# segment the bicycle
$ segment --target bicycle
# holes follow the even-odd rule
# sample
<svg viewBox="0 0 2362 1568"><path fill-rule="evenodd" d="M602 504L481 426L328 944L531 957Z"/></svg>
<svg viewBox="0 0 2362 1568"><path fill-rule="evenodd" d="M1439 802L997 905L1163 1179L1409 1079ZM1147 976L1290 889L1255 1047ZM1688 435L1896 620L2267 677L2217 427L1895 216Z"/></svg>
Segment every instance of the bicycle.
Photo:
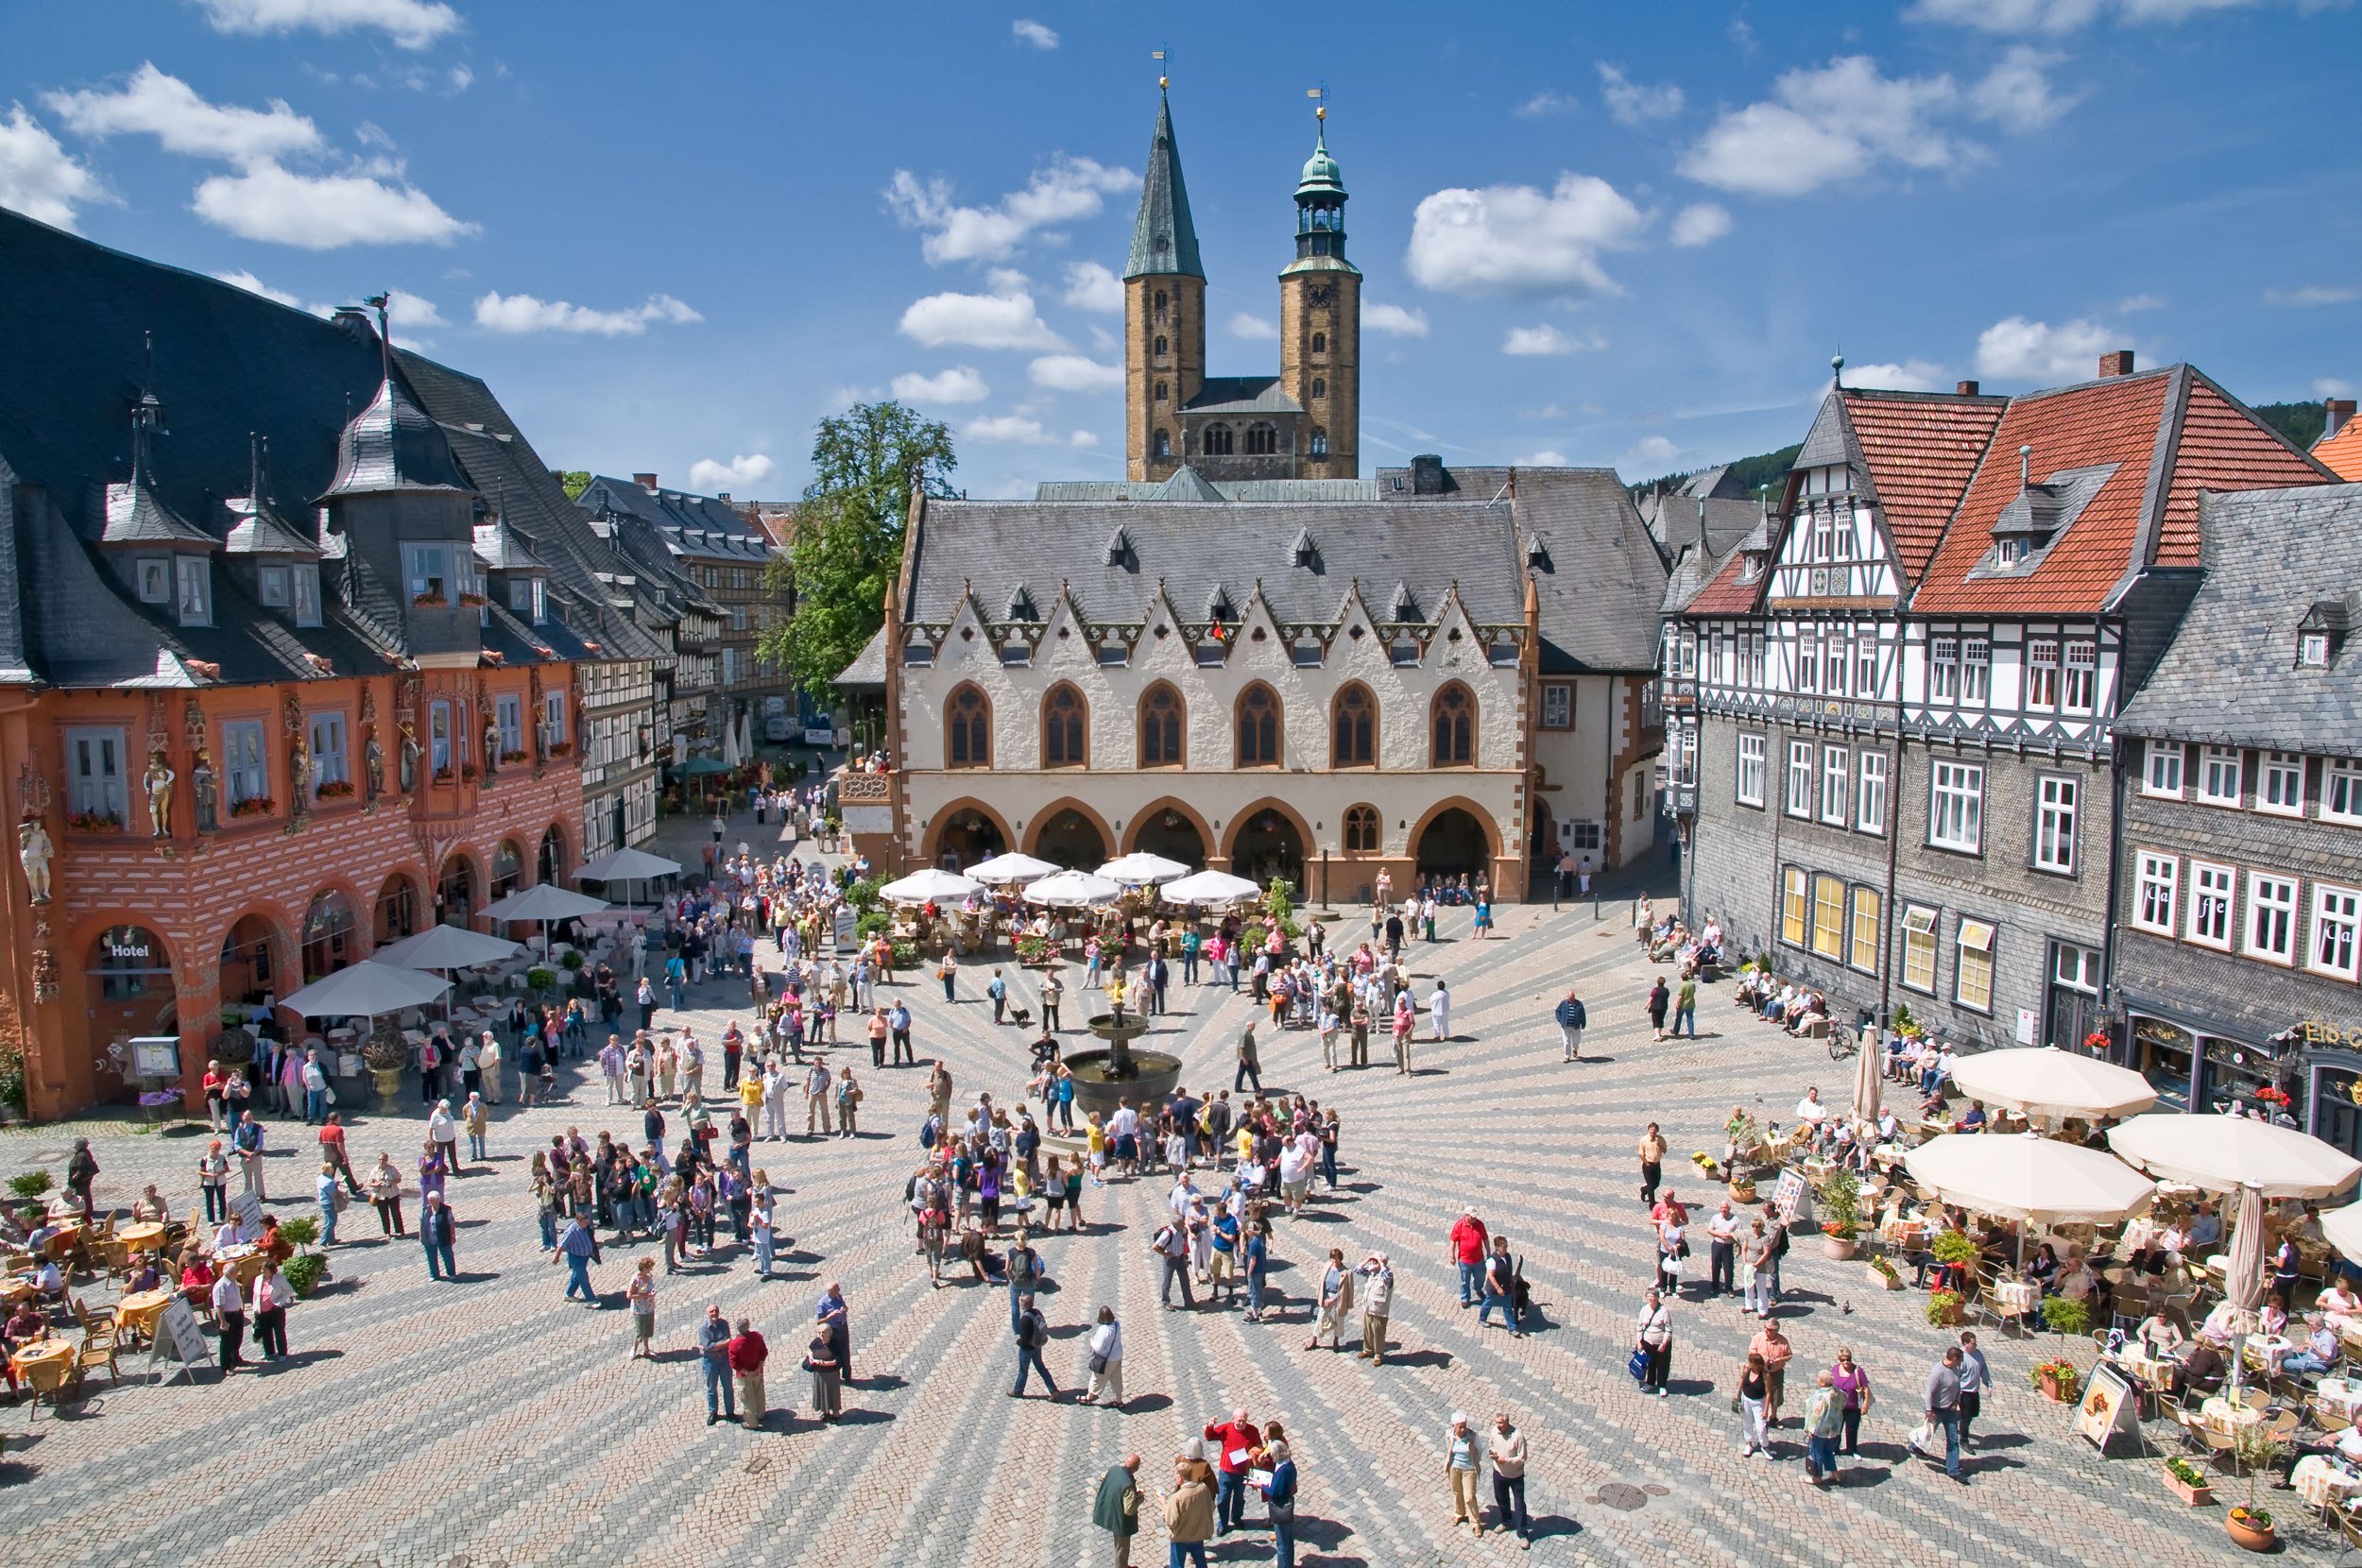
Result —
<svg viewBox="0 0 2362 1568"><path fill-rule="evenodd" d="M1827 1048L1832 1061L1841 1061L1856 1054L1859 1048L1858 1036L1853 1027L1830 1019L1826 1036Z"/></svg>

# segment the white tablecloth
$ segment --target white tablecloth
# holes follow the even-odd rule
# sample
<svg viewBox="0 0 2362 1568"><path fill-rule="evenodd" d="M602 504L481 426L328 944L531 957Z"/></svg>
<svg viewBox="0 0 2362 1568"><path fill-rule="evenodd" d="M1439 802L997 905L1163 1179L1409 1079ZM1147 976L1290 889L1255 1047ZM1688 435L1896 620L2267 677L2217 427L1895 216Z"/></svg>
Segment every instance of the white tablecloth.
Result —
<svg viewBox="0 0 2362 1568"><path fill-rule="evenodd" d="M2314 1455L2298 1461L2291 1474L2291 1483L2309 1507L2318 1509L2341 1501L2362 1490L2362 1479L2324 1456Z"/></svg>

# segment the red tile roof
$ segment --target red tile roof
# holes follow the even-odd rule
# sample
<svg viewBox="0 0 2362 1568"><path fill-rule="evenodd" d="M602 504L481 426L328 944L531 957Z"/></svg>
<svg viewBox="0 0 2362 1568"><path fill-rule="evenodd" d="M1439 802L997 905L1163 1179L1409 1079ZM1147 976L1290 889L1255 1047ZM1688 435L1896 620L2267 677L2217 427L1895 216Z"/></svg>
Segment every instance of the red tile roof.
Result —
<svg viewBox="0 0 2362 1568"><path fill-rule="evenodd" d="M2258 421L2251 413L2205 377L2194 372L2177 442L2172 477L2154 560L2159 565L2199 566L2199 491L2234 490L2300 486L2325 482L2321 467Z"/></svg>
<svg viewBox="0 0 2362 1568"><path fill-rule="evenodd" d="M1743 615L1753 613L1758 606L1768 573L1759 575L1752 581L1740 582L1740 575L1745 550L1735 550L1710 582L1685 606L1684 613L1704 615Z"/></svg>
<svg viewBox="0 0 2362 1568"><path fill-rule="evenodd" d="M2362 481L2362 420L2351 420L2338 434L2315 444L2311 455L2348 481Z"/></svg>
<svg viewBox="0 0 2362 1568"><path fill-rule="evenodd" d="M1847 389L1840 394L1907 581L1915 580L1926 568L2002 416L2007 400L1997 398L1901 394Z"/></svg>

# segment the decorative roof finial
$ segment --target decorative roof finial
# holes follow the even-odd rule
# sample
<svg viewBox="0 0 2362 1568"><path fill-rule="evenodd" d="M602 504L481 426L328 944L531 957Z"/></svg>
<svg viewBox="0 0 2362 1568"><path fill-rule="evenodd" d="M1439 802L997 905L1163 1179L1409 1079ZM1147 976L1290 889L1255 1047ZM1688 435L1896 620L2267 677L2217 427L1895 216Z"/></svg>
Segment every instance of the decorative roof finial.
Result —
<svg viewBox="0 0 2362 1568"><path fill-rule="evenodd" d="M1164 65L1167 69L1159 74L1158 84L1160 92L1168 92L1170 87L1169 66L1173 54L1168 44L1152 51L1152 58Z"/></svg>
<svg viewBox="0 0 2362 1568"><path fill-rule="evenodd" d="M1845 364L1841 349L1831 357L1830 364L1833 374L1833 383L1836 387L1842 388L1842 373Z"/></svg>

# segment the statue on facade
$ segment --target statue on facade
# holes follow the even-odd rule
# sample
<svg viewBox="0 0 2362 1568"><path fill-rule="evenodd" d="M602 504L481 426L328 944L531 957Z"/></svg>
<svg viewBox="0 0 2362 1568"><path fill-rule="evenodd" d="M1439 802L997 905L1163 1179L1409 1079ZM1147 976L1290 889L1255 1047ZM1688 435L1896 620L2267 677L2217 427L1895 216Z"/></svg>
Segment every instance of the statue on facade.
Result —
<svg viewBox="0 0 2362 1568"><path fill-rule="evenodd" d="M172 795L178 775L168 766L163 750L151 750L148 765L141 776L141 784L147 801L152 838L169 837Z"/></svg>
<svg viewBox="0 0 2362 1568"><path fill-rule="evenodd" d="M299 816L305 812L311 800L313 763L307 742L299 736L290 748L291 812Z"/></svg>
<svg viewBox="0 0 2362 1568"><path fill-rule="evenodd" d="M412 793L416 788L421 749L411 722L405 720L399 724L401 736L399 761L399 778L402 791L406 795Z"/></svg>
<svg viewBox="0 0 2362 1568"><path fill-rule="evenodd" d="M20 823L19 833L20 862L27 881L31 902L38 905L49 903L51 895L51 864L56 850L41 818L30 814Z"/></svg>
<svg viewBox="0 0 2362 1568"><path fill-rule="evenodd" d="M496 718L488 715L484 731L484 774L488 779L496 771L501 756L501 733Z"/></svg>
<svg viewBox="0 0 2362 1568"><path fill-rule="evenodd" d="M217 781L215 772L206 750L199 748L193 756L192 781L196 825L198 833L210 833L217 827Z"/></svg>
<svg viewBox="0 0 2362 1568"><path fill-rule="evenodd" d="M364 752L364 771L368 800L374 802L383 794L385 782L385 757L383 749L373 732L366 744Z"/></svg>

